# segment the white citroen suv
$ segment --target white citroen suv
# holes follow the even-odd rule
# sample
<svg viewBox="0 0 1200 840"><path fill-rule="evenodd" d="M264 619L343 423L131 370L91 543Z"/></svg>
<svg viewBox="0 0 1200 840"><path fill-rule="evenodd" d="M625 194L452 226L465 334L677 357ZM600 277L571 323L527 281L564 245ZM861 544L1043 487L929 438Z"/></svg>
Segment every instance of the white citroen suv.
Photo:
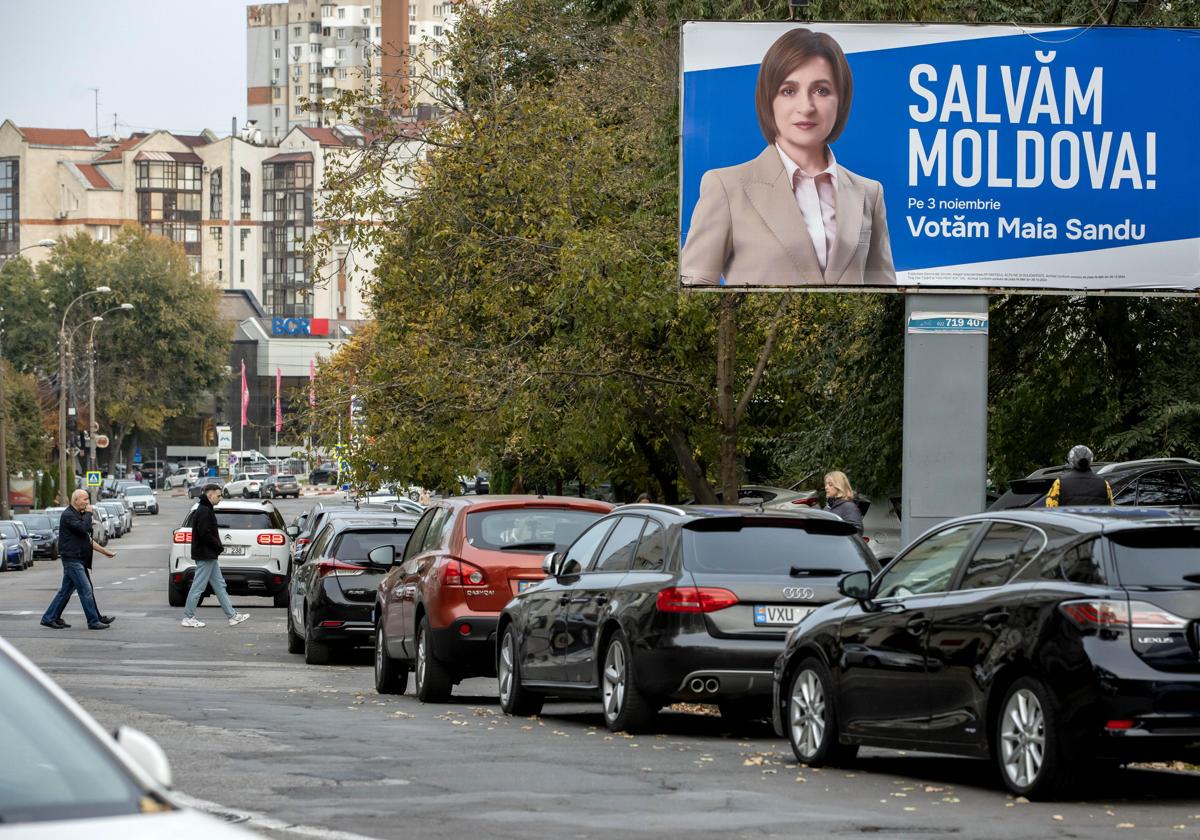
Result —
<svg viewBox="0 0 1200 840"><path fill-rule="evenodd" d="M230 595L246 595L272 597L276 607L287 606L289 542L283 518L274 505L266 501L221 500L215 507L217 524L224 550L218 562ZM168 600L171 607L184 606L195 572L195 564L191 557L192 522L198 505L192 505L181 526L173 531L168 567Z"/></svg>

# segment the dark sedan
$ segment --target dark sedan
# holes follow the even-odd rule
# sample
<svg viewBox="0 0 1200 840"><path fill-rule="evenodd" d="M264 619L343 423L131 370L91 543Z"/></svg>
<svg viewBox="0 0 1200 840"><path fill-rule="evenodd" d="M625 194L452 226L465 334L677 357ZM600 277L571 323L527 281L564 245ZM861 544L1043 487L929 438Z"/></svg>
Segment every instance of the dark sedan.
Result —
<svg viewBox="0 0 1200 840"><path fill-rule="evenodd" d="M866 572L846 576L838 586L848 598L818 610L793 631L775 669L775 723L801 762L816 766L850 762L861 744L994 758L1010 791L1034 799L1059 795L1087 769L1130 760L1200 758L1200 516L1143 509L1074 509L989 513L952 520L920 538L872 580Z"/></svg>
<svg viewBox="0 0 1200 840"><path fill-rule="evenodd" d="M758 512L742 507L669 507L657 505L623 506L589 528L564 553L546 557L549 579L517 596L506 607L499 622L498 679L502 709L511 714L535 714L547 696L595 698L603 702L605 724L614 731L647 729L662 706L675 701L717 703L723 715L739 722L770 715L771 668L782 647L786 632L818 605L838 597L834 583L843 573L877 568L850 524L822 511Z"/></svg>
<svg viewBox="0 0 1200 840"><path fill-rule="evenodd" d="M214 484L219 488L223 488L225 482L218 478L214 477L201 476L197 481L190 486L187 491L187 497L190 499L197 499L204 494L204 487Z"/></svg>
<svg viewBox="0 0 1200 840"><path fill-rule="evenodd" d="M288 474L269 475L264 481L260 490L260 496L264 498L299 498L301 491L300 486L295 476Z"/></svg>
<svg viewBox="0 0 1200 840"><path fill-rule="evenodd" d="M329 483L339 475L338 464L329 462L321 464L310 472L309 477L309 483L312 485L325 484Z"/></svg>
<svg viewBox="0 0 1200 840"><path fill-rule="evenodd" d="M18 514L14 516L15 520L23 523L28 531L33 542L33 552L35 557L44 557L54 560L58 560L58 543L57 520L53 520L48 515L36 513Z"/></svg>
<svg viewBox="0 0 1200 840"><path fill-rule="evenodd" d="M356 516L329 519L316 535L302 562L294 568L289 580L289 605L287 625L288 652L303 653L307 664L328 664L335 649L372 645L374 640L373 610L378 582L391 568L393 558L401 555L418 517L400 514L363 514ZM385 558L371 552L381 546L389 548Z"/></svg>

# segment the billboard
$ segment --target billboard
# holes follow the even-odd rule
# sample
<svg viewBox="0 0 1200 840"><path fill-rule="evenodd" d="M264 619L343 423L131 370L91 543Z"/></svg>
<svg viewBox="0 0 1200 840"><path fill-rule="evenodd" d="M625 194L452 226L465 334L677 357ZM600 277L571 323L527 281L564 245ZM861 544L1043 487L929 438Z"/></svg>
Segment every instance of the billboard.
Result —
<svg viewBox="0 0 1200 840"><path fill-rule="evenodd" d="M680 192L680 284L689 287L1001 291L1195 291L1200 288L1200 83L1200 31L1179 29L1031 27L975 25L689 22L682 29Z"/></svg>

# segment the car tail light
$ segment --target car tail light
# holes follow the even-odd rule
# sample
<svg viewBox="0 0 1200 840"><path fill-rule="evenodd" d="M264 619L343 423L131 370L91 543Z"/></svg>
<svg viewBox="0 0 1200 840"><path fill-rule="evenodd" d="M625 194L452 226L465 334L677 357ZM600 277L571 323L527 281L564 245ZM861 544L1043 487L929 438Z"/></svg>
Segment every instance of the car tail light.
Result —
<svg viewBox="0 0 1200 840"><path fill-rule="evenodd" d="M173 533L173 543L178 544L192 543L192 533L190 531L177 531Z"/></svg>
<svg viewBox="0 0 1200 840"><path fill-rule="evenodd" d="M482 569L470 563L452 557L444 558L441 576L441 584L445 586L458 587L483 585L486 581L486 575Z"/></svg>
<svg viewBox="0 0 1200 840"><path fill-rule="evenodd" d="M310 538L301 537L295 540L295 545L302 546L306 545L311 542Z"/></svg>
<svg viewBox="0 0 1200 840"><path fill-rule="evenodd" d="M1094 632L1103 629L1125 630L1132 629L1185 630L1189 621L1149 603L1138 601L1124 602L1104 600L1084 601L1069 601L1060 605L1060 610L1081 630Z"/></svg>
<svg viewBox="0 0 1200 840"><path fill-rule="evenodd" d="M794 505L813 507L817 505L819 501L817 497L813 496L808 497L800 497L793 499L790 503Z"/></svg>
<svg viewBox="0 0 1200 840"><path fill-rule="evenodd" d="M325 560L319 561L316 568L317 577L322 578L328 575L341 576L354 576L363 574L367 569L363 566L347 563L346 563L333 558Z"/></svg>
<svg viewBox="0 0 1200 840"><path fill-rule="evenodd" d="M284 545L286 541L284 534L274 533L264 533L257 536L257 542L262 545Z"/></svg>
<svg viewBox="0 0 1200 840"><path fill-rule="evenodd" d="M701 587L672 587L660 591L657 596L656 604L658 611L680 613L707 613L725 609L738 603L738 597L732 592L723 588Z"/></svg>
<svg viewBox="0 0 1200 840"><path fill-rule="evenodd" d="M1105 729L1110 730L1128 730L1133 728L1134 724L1134 720L1122 719L1110 720L1105 724Z"/></svg>

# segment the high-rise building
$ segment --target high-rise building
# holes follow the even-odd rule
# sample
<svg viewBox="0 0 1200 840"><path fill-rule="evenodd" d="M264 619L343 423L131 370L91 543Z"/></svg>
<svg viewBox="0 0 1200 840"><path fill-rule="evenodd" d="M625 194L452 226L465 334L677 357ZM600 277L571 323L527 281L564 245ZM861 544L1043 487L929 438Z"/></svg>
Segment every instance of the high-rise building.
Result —
<svg viewBox="0 0 1200 840"><path fill-rule="evenodd" d="M433 64L454 21L453 6L449 0L293 0L247 7L247 118L256 124L266 142L278 142L296 127L326 127L337 121L330 106L343 91L379 92L397 116L430 113L436 98L428 84L414 83L409 74L434 74Z"/></svg>

